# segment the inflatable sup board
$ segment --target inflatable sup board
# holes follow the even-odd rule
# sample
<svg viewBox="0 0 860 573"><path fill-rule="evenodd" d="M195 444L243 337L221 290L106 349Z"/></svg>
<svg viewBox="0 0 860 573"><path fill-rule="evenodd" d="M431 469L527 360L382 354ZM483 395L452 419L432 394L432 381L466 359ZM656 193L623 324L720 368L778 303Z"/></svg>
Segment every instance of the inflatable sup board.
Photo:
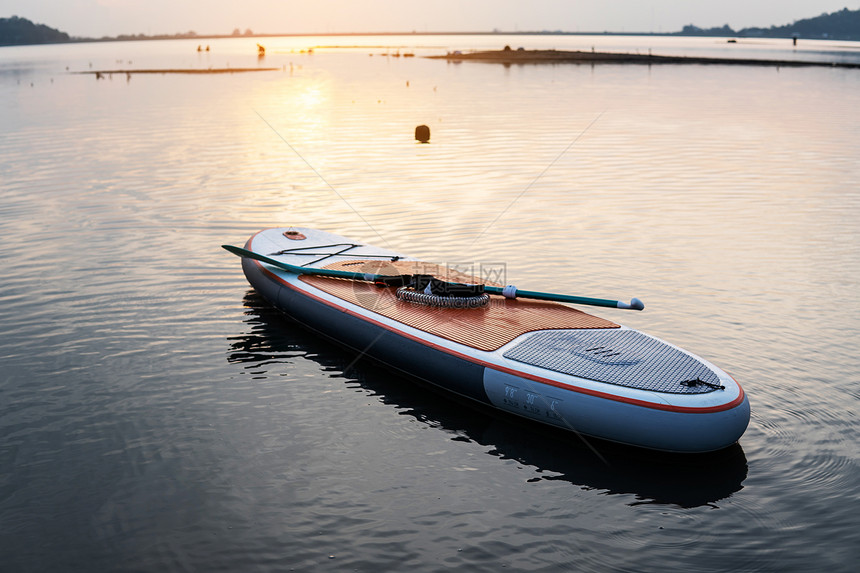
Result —
<svg viewBox="0 0 860 573"><path fill-rule="evenodd" d="M748 425L751 410L743 389L733 378L707 361L662 340L554 300L642 310L643 304L634 298L630 303L526 291L494 284L476 277L323 231L294 227L263 230L252 236L242 248L223 246L241 257L244 273L253 288L274 306L311 329L402 372L459 395L509 413L588 436L661 451L694 453L718 450L736 443Z"/></svg>

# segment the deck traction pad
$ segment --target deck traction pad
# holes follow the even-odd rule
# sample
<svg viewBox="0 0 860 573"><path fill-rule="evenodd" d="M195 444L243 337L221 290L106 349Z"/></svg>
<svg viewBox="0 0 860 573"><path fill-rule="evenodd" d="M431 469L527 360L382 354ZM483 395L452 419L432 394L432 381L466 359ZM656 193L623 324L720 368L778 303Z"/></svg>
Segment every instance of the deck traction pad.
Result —
<svg viewBox="0 0 860 573"><path fill-rule="evenodd" d="M700 394L714 391L719 384L719 378L711 368L696 358L660 340L634 330L598 331L560 331L538 332L506 351L504 357L519 362L579 377L621 386L658 392L678 394Z"/></svg>

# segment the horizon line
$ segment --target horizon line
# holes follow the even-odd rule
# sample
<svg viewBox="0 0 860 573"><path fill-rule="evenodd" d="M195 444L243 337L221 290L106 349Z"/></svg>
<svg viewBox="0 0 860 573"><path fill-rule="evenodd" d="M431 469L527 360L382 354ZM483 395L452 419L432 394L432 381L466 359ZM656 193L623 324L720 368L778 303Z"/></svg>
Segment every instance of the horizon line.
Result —
<svg viewBox="0 0 860 573"><path fill-rule="evenodd" d="M746 30L737 30L735 34L721 35L702 33L686 33L682 30L666 32L642 31L637 32L629 31L618 32L614 31L567 31L555 30L506 31L494 30L492 31L463 31L357 32L308 32L274 33L270 32L246 34L199 34L193 31L172 33L147 34L143 33L96 37L70 36L70 42L79 42L120 41L130 39L214 39L282 37L347 37L370 36L533 36L666 36L711 37L738 37L762 39L774 39L782 36L750 36L741 33ZM804 38L808 40L829 38ZM792 38L787 34L785 38Z"/></svg>

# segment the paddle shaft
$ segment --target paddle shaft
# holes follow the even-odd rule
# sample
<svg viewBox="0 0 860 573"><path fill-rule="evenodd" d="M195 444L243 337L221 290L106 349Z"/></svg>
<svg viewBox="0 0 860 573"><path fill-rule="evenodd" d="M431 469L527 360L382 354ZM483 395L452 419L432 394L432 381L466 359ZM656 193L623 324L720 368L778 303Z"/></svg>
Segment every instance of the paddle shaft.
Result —
<svg viewBox="0 0 860 573"><path fill-rule="evenodd" d="M501 287L485 286L484 289L486 293L502 295L508 298L524 298L596 306L635 310L640 310L644 309L644 305L637 299L632 299L631 303L607 299L602 299L552 293L547 293L536 291L529 291L514 289L514 296L510 296L504 292L505 288Z"/></svg>

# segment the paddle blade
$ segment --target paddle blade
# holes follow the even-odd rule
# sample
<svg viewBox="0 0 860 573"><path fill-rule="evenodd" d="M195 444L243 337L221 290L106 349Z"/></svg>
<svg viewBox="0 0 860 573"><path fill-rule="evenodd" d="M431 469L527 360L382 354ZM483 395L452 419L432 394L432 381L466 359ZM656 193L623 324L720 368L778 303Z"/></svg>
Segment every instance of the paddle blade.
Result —
<svg viewBox="0 0 860 573"><path fill-rule="evenodd" d="M373 282L389 278L393 278L383 275L378 275L328 269L321 269L291 265L254 252L246 249L229 245L222 245L222 248L240 257L249 258L263 262L267 264L292 273L319 276L323 276Z"/></svg>
<svg viewBox="0 0 860 573"><path fill-rule="evenodd" d="M260 261L287 271L299 274L310 272L312 270L283 263L271 258L246 249L229 245L220 245L226 250L240 257L249 258Z"/></svg>

